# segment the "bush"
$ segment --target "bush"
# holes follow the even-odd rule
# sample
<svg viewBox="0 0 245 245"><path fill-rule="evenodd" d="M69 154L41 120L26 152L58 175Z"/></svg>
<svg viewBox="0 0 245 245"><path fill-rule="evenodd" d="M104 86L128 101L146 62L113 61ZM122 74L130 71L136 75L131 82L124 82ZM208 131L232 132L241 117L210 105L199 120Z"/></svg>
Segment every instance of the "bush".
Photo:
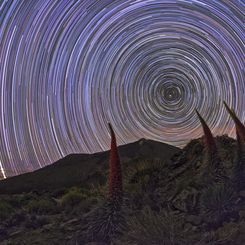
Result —
<svg viewBox="0 0 245 245"><path fill-rule="evenodd" d="M183 244L194 244L195 240L191 231L188 227L187 229L184 224L179 217L167 213L163 211L157 212L152 211L149 207L147 207L136 215L132 217L127 220L128 229L124 236L120 239L119 244L151 245L166 244L172 245ZM191 240L186 241L187 237Z"/></svg>
<svg viewBox="0 0 245 245"><path fill-rule="evenodd" d="M17 211L14 212L8 219L5 223L5 224L7 227L11 227L18 226L26 220L26 214L22 211L17 210Z"/></svg>
<svg viewBox="0 0 245 245"><path fill-rule="evenodd" d="M0 220L6 220L10 215L14 213L14 209L13 208L8 202L4 201L1 200L0 203Z"/></svg>
<svg viewBox="0 0 245 245"><path fill-rule="evenodd" d="M223 222L228 220L230 219L230 215L233 213L237 197L232 187L227 184L223 184L207 188L203 194L202 194L200 202L202 208L205 214L205 218L208 224L209 224L209 228L213 228L212 227L216 228L222 225Z"/></svg>
<svg viewBox="0 0 245 245"><path fill-rule="evenodd" d="M121 203L117 202L117 200L113 199L112 200L108 200L102 205L91 213L88 219L88 225L86 228L87 237L89 242L100 242L97 244L115 244L114 242L117 238L121 236L126 229L125 213L121 206Z"/></svg>
<svg viewBox="0 0 245 245"><path fill-rule="evenodd" d="M32 200L28 203L26 207L28 212L31 213L40 214L38 215L44 214L48 214L57 212L56 211L56 206L54 202L50 200L46 199L42 199L38 200Z"/></svg>
<svg viewBox="0 0 245 245"><path fill-rule="evenodd" d="M81 201L86 199L87 197L87 195L81 192L79 188L71 188L68 192L61 197L60 202L62 206L70 206L72 207L80 203Z"/></svg>
<svg viewBox="0 0 245 245"><path fill-rule="evenodd" d="M25 227L29 229L37 229L49 223L49 220L45 217L36 217L35 215L32 215L28 216L28 217L25 222Z"/></svg>
<svg viewBox="0 0 245 245"><path fill-rule="evenodd" d="M151 187L153 181L156 181L160 171L166 167L166 166L165 162L157 160L142 160L137 162L128 168L124 174L124 185L126 189L126 191L128 187L130 192L131 186L129 185L135 184L139 184L142 188L144 190Z"/></svg>

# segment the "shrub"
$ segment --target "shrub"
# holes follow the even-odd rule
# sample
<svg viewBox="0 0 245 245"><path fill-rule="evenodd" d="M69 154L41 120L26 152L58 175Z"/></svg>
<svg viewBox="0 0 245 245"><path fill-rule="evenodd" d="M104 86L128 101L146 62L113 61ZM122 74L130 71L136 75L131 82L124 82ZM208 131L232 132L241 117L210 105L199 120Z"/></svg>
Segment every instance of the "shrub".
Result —
<svg viewBox="0 0 245 245"><path fill-rule="evenodd" d="M5 224L7 227L11 227L18 226L26 220L26 214L21 210L22 211L18 210L14 212L5 223Z"/></svg>
<svg viewBox="0 0 245 245"><path fill-rule="evenodd" d="M230 215L234 211L234 207L236 199L236 195L232 187L227 184L223 184L207 188L203 194L202 195L200 201L201 208L202 208L205 214L205 218L207 222L209 228L215 227L219 227L225 220L229 220Z"/></svg>
<svg viewBox="0 0 245 245"><path fill-rule="evenodd" d="M10 215L14 213L14 209L13 208L8 202L1 200L0 203L0 220L6 220Z"/></svg>
<svg viewBox="0 0 245 245"><path fill-rule="evenodd" d="M193 244L191 240L191 232L188 227L187 229L184 225L180 218L172 214L168 214L162 210L159 212L154 212L148 207L147 207L136 215L128 219L127 222L128 227L127 231L122 238L119 244L152 245L165 244L169 245L186 244ZM186 236L190 239L187 243Z"/></svg>
<svg viewBox="0 0 245 245"><path fill-rule="evenodd" d="M45 217L38 217L34 215L30 215L30 217L29 215L25 222L25 227L29 229L37 229L49 223L49 220Z"/></svg>
<svg viewBox="0 0 245 245"><path fill-rule="evenodd" d="M121 203L116 204L114 199L113 203L109 198L103 205L98 208L92 213L91 214L88 221L87 233L87 237L89 241L94 242L101 242L98 244L114 244L114 240L121 236L125 230L126 228L125 216L124 211L122 208Z"/></svg>
<svg viewBox="0 0 245 245"><path fill-rule="evenodd" d="M125 173L125 184L134 184L139 183L142 187L144 189L152 179L158 175L160 171L166 167L166 165L164 161L154 160L140 160L129 167ZM131 187L128 188L131 189Z"/></svg>
<svg viewBox="0 0 245 245"><path fill-rule="evenodd" d="M54 202L48 199L38 199L34 200L31 200L26 206L26 208L29 213L33 213L41 215L42 214L46 214L55 213L56 211L56 206Z"/></svg>
<svg viewBox="0 0 245 245"><path fill-rule="evenodd" d="M70 206L72 207L80 203L81 201L86 199L87 197L87 195L81 192L79 188L71 188L68 192L61 197L60 202L62 206Z"/></svg>

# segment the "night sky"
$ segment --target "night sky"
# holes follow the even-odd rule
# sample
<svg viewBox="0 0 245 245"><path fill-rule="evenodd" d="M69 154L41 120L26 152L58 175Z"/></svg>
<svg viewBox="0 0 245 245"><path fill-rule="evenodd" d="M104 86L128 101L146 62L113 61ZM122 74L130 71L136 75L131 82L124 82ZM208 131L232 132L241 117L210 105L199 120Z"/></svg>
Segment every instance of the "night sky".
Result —
<svg viewBox="0 0 245 245"><path fill-rule="evenodd" d="M117 136L118 144L124 144L143 138L147 138L182 147L191 139L200 137L203 133L195 111L196 107L205 119L214 134L228 134L235 137L235 126L222 104L224 99L234 109L241 120L245 120L244 29L244 1L233 0L79 0L1 0L0 5L0 179L25 172L34 170L49 164L71 153L90 153L107 150L111 141L107 124L111 122Z"/></svg>

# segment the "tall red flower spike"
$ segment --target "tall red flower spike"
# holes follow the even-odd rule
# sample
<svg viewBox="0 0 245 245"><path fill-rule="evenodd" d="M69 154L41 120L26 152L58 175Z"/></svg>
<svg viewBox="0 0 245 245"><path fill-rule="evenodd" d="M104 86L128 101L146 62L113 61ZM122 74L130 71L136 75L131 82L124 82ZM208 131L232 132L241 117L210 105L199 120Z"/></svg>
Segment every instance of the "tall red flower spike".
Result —
<svg viewBox="0 0 245 245"><path fill-rule="evenodd" d="M235 123L236 127L237 136L241 142L245 143L245 127L241 121L240 121L236 115L236 114L233 110L229 108L225 101L223 102L228 112L232 118Z"/></svg>
<svg viewBox="0 0 245 245"><path fill-rule="evenodd" d="M213 154L214 153L218 150L217 149L214 137L213 136L211 131L205 121L201 116L199 112L198 111L197 109L196 112L200 121L202 125L205 139L205 143L209 153Z"/></svg>
<svg viewBox="0 0 245 245"><path fill-rule="evenodd" d="M224 104L228 112L232 118L235 123L236 127L237 145L237 159L236 163L234 167L234 182L239 190L242 189L244 189L245 185L245 178L244 180L245 174L244 176L245 172L245 128L243 124L238 118L234 110L229 108L225 101L224 100Z"/></svg>
<svg viewBox="0 0 245 245"><path fill-rule="evenodd" d="M110 198L119 200L122 198L123 191L122 184L122 173L120 161L116 139L115 134L112 127L110 123L108 125L110 130L111 136L111 142L110 161L109 166L110 170L109 185L109 192Z"/></svg>

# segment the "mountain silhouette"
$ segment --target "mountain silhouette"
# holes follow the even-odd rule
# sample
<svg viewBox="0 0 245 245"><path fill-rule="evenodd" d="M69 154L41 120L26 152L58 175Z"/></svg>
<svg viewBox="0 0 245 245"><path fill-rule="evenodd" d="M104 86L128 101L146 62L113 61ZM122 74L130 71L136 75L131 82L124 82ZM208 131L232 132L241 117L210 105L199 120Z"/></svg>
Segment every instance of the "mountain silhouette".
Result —
<svg viewBox="0 0 245 245"><path fill-rule="evenodd" d="M50 165L36 171L8 178L4 180L0 181L0 194L13 194L34 191L46 191L63 188L66 188L77 185L81 185L85 186L93 184L101 184L106 182L106 178L102 174L103 172L108 171L109 151L102 152L91 154L72 154L65 157ZM156 141L144 139L140 139L139 141L119 146L119 152L122 163L123 164L133 160L137 161L141 159L149 159L169 161L173 155L181 151L179 148Z"/></svg>

